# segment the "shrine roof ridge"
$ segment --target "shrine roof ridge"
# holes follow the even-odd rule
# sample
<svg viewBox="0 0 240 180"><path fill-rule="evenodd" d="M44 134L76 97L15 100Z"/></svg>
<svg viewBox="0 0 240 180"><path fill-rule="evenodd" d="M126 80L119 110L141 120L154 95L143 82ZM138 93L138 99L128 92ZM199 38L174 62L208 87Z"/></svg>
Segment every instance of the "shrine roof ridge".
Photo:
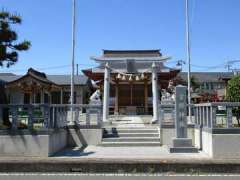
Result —
<svg viewBox="0 0 240 180"><path fill-rule="evenodd" d="M96 57L92 56L91 59L97 61L95 62L100 62L102 63L111 61L111 62L115 61L122 62L126 62L128 60L132 60L140 62L161 62L159 61L163 62L168 60L172 58L170 56L166 56L152 57L106 57L102 56L100 57Z"/></svg>

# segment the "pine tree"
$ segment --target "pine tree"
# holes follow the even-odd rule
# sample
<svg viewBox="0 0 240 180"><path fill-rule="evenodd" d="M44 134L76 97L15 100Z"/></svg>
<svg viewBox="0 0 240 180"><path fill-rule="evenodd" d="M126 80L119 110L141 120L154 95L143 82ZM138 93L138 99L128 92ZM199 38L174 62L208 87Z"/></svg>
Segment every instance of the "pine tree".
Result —
<svg viewBox="0 0 240 180"><path fill-rule="evenodd" d="M18 34L13 30L13 26L15 25L19 25L23 22L21 17L17 15L11 14L10 13L5 11L1 11L0 14L0 66L4 66L9 67L14 64L18 61L18 52L21 51L25 51L29 49L31 45L30 41L25 40L22 42L17 42L18 38Z"/></svg>

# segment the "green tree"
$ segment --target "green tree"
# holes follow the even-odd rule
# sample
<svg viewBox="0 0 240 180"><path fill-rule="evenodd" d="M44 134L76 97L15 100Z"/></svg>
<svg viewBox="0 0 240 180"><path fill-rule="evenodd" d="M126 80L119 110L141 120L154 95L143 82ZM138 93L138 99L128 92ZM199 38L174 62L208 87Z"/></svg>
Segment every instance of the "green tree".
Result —
<svg viewBox="0 0 240 180"><path fill-rule="evenodd" d="M17 42L18 38L18 34L13 30L13 26L18 25L22 23L22 19L21 17L17 15L11 14L10 13L5 11L1 11L0 14L0 66L4 66L5 64L8 68L9 67L14 64L18 61L18 52L21 51L25 51L29 49L31 45L30 41L25 40L21 42Z"/></svg>
<svg viewBox="0 0 240 180"><path fill-rule="evenodd" d="M15 28L15 25L20 25L22 22L22 18L19 16L14 14L10 14L9 12L4 11L0 11L0 66L4 66L9 67L14 64L18 61L18 52L21 51L25 51L29 49L31 45L30 41L25 40L21 42L18 42L18 34L12 29ZM5 90L4 86L1 81L0 88L1 95L0 98L0 104L8 104L6 96L4 89ZM4 125L11 126L8 115L9 115L8 110L9 109L3 109L3 120Z"/></svg>
<svg viewBox="0 0 240 180"><path fill-rule="evenodd" d="M234 76L229 82L228 80L227 91L227 100L233 102L240 102L240 75L236 76ZM238 123L239 128L240 126L240 108L238 107L239 108L234 108L233 111L233 115L236 116Z"/></svg>

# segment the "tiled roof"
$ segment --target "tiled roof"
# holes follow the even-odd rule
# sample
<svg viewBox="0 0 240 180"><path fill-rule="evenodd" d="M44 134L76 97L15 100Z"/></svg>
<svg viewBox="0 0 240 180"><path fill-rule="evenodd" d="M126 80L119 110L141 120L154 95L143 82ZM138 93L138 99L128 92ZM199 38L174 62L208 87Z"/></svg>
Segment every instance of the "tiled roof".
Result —
<svg viewBox="0 0 240 180"><path fill-rule="evenodd" d="M47 79L55 83L55 84L62 85L70 85L71 81L71 76L69 75L47 75ZM4 76L6 75L2 76L0 73L0 80L1 80L5 82L9 82L14 81L22 77L22 75L16 75ZM75 76L75 84L78 85L86 85L88 80L88 78L87 77L83 75L78 75L80 76Z"/></svg>
<svg viewBox="0 0 240 180"><path fill-rule="evenodd" d="M14 76L16 74L10 73L0 73L0 76Z"/></svg>
<svg viewBox="0 0 240 180"><path fill-rule="evenodd" d="M71 76L69 75L47 75L47 78L57 84L62 85L70 85L71 83ZM77 75L79 76L74 76L74 80L75 84L80 85L86 85L88 81L88 77L87 77L84 75Z"/></svg>
<svg viewBox="0 0 240 180"><path fill-rule="evenodd" d="M234 73L230 72L192 72L191 75L194 76L194 77L197 81L201 83L202 82L218 82L221 80L219 79L225 78L229 78L233 77ZM177 75L179 76L185 81L187 81L187 72L181 72Z"/></svg>
<svg viewBox="0 0 240 180"><path fill-rule="evenodd" d="M152 57L158 57L163 55L160 53L160 49L153 49L151 50L103 50L103 56L106 57L143 57L147 56Z"/></svg>

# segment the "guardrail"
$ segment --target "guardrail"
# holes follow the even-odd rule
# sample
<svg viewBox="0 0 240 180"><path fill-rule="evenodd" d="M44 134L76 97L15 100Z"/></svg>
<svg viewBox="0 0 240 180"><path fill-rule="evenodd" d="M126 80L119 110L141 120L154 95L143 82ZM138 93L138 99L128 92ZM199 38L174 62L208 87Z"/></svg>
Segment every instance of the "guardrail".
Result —
<svg viewBox="0 0 240 180"><path fill-rule="evenodd" d="M196 124L202 127L213 128L240 128L240 102L211 102L213 103L209 103L195 104L195 124Z"/></svg>
<svg viewBox="0 0 240 180"><path fill-rule="evenodd" d="M81 127L85 127L87 128L93 126L101 126L102 122L102 109L101 105L92 105L76 104L72 106L68 104L58 105L60 104L54 104L50 105L46 104L0 104L0 120L5 121L9 121L11 125L10 129L13 130L21 129L38 130L49 129L62 128L66 127L68 123L72 120L72 113L73 115L74 124L78 125Z"/></svg>

